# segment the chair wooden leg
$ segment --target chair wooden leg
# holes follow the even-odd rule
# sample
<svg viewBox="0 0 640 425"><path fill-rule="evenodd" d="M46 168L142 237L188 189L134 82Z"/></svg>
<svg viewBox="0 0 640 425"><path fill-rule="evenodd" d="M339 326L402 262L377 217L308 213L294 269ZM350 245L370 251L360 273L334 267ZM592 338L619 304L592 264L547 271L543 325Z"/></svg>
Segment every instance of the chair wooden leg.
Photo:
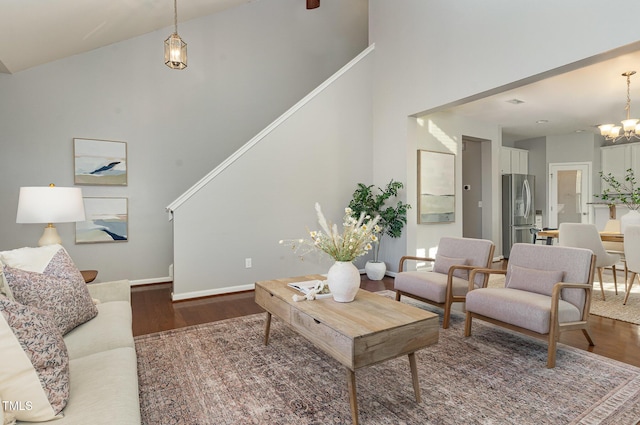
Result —
<svg viewBox="0 0 640 425"><path fill-rule="evenodd" d="M626 259L622 261L624 261L624 276L625 292L627 291L628 277L628 269L626 261Z"/></svg>
<svg viewBox="0 0 640 425"><path fill-rule="evenodd" d="M447 329L449 326L451 310L451 304L449 303L450 304L445 304L444 308L443 325L443 329Z"/></svg>
<svg viewBox="0 0 640 425"><path fill-rule="evenodd" d="M555 367L556 357L556 343L557 345L555 338L550 337L549 340L548 349L548 353L547 368L553 368Z"/></svg>
<svg viewBox="0 0 640 425"><path fill-rule="evenodd" d="M472 319L471 313L469 312L466 313L465 327L464 336L467 337L471 335Z"/></svg>
<svg viewBox="0 0 640 425"><path fill-rule="evenodd" d="M626 305L634 281L636 277L637 273L632 271L630 274L630 279L625 297L623 303L623 305Z"/></svg>
<svg viewBox="0 0 640 425"><path fill-rule="evenodd" d="M613 279L614 281L615 295L618 295L617 286L617 276L616 269L615 265L612 265Z"/></svg>
<svg viewBox="0 0 640 425"><path fill-rule="evenodd" d="M401 292L400 291L396 291L395 299L396 301L400 301L401 296Z"/></svg>
<svg viewBox="0 0 640 425"><path fill-rule="evenodd" d="M605 301L605 294L603 284L603 278L602 274L603 270L603 267L598 267L598 273L601 290L602 298L603 301Z"/></svg>
<svg viewBox="0 0 640 425"><path fill-rule="evenodd" d="M588 328L583 328L582 331L588 342L590 346L594 346L595 345L593 341L593 339Z"/></svg>
<svg viewBox="0 0 640 425"><path fill-rule="evenodd" d="M558 332L554 325L552 324L549 334L548 341L548 353L547 368L554 368L556 360L556 349L558 336L557 332Z"/></svg>

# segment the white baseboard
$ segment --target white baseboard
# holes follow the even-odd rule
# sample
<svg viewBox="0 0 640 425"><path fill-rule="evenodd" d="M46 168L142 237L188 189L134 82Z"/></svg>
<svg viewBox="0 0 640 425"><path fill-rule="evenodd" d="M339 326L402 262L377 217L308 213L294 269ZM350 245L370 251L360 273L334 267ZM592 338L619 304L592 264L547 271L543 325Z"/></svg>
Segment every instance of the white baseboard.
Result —
<svg viewBox="0 0 640 425"><path fill-rule="evenodd" d="M133 286L139 286L160 283L172 282L173 281L172 277L168 276L166 277L162 277L145 279L131 280L130 281L130 285Z"/></svg>
<svg viewBox="0 0 640 425"><path fill-rule="evenodd" d="M190 292L179 294L172 293L172 301L188 300L188 299L204 297L245 291L254 290L256 284L246 284L248 285L243 285L221 288L217 288L199 291Z"/></svg>
<svg viewBox="0 0 640 425"><path fill-rule="evenodd" d="M190 292L179 294L172 293L172 301L178 301L223 294L253 290L255 286L254 284L246 284L248 285L243 285L197 291ZM173 281L172 277L168 276L166 277L162 277L145 279L131 280L130 283L131 286L140 286L161 283L171 282ZM386 275L396 278L397 272L387 271ZM359 273L365 274L364 268Z"/></svg>

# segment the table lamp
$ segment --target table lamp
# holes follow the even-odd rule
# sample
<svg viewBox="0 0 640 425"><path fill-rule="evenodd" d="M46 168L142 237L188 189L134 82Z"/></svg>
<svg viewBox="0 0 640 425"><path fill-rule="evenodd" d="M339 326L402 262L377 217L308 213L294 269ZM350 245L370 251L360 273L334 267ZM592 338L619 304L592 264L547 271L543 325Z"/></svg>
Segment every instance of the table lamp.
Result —
<svg viewBox="0 0 640 425"><path fill-rule="evenodd" d="M76 222L85 220L84 206L81 189L70 187L56 187L53 183L46 187L20 187L16 223L47 223L43 234L38 243L39 246L54 244L61 244L61 239L53 223Z"/></svg>

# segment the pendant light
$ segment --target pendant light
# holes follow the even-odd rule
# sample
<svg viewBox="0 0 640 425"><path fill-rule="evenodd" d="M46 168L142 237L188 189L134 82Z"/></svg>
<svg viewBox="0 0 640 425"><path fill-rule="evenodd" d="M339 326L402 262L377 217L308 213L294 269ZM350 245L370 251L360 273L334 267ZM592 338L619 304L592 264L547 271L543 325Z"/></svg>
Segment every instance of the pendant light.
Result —
<svg viewBox="0 0 640 425"><path fill-rule="evenodd" d="M630 77L636 73L635 71L627 71L621 75L626 78L627 84L627 100L625 109L626 111L626 119L621 121L622 126L617 126L613 124L604 124L599 126L602 135L605 139L614 143L618 140L624 137L628 141L634 138L640 138L640 124L638 124L639 120L630 118L630 105L631 101L630 94ZM623 130L622 134L619 133Z"/></svg>
<svg viewBox="0 0 640 425"><path fill-rule="evenodd" d="M164 42L164 59L167 66L173 69L183 69L187 67L187 45L179 36L177 30L177 0L174 0L174 33L169 36Z"/></svg>

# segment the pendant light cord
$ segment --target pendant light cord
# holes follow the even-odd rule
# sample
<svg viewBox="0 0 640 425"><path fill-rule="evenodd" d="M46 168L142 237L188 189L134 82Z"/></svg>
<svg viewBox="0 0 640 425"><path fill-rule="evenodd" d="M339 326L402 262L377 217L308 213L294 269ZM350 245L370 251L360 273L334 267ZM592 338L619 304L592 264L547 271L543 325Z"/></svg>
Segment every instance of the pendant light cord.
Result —
<svg viewBox="0 0 640 425"><path fill-rule="evenodd" d="M177 34L177 0L174 0L174 22L175 34Z"/></svg>
<svg viewBox="0 0 640 425"><path fill-rule="evenodd" d="M632 74L629 71L627 74L627 103L625 108L627 113L627 119L631 118L630 117L630 105L631 101L630 94L630 78Z"/></svg>

